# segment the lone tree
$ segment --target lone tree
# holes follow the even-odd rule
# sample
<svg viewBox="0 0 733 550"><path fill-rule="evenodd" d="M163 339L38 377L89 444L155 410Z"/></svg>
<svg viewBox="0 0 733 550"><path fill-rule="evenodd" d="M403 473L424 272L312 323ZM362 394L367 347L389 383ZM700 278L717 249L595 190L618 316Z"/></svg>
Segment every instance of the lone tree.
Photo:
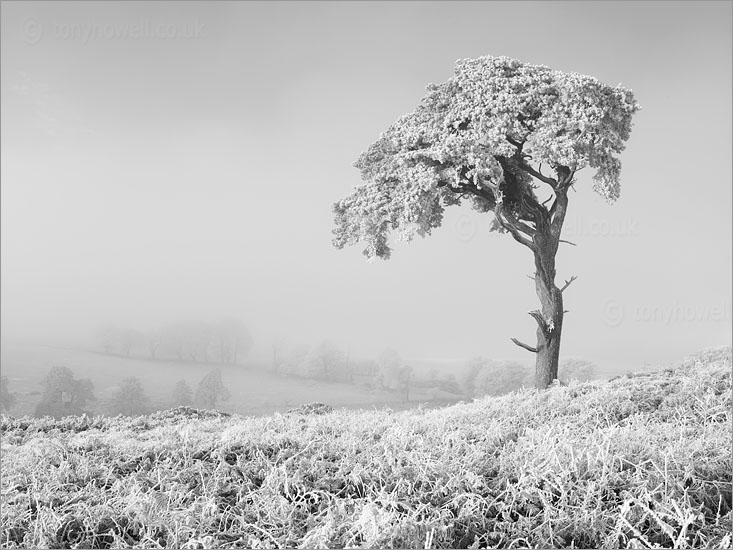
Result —
<svg viewBox="0 0 733 550"><path fill-rule="evenodd" d="M220 399L224 401L228 400L231 396L230 392L223 383L221 369L217 368L210 371L201 381L196 391L194 401L197 407L212 409L216 406L216 402Z"/></svg>
<svg viewBox="0 0 733 550"><path fill-rule="evenodd" d="M410 241L416 234L422 237L441 225L445 208L468 200L476 211L494 213L491 229L508 234L532 252L536 271L534 279L541 309L529 312L538 324L536 346L531 346L512 338L515 344L536 354L535 387L546 389L557 376L560 341L564 311L562 293L576 277L570 278L560 289L555 283L555 258L568 205L568 192L578 171L587 166L594 168L594 190L611 203L619 197L620 154L630 134L632 115L640 109L631 91L621 87L610 87L589 76L561 72L507 58L484 57L458 61L454 76L442 84L428 86L428 92L414 112L398 119L355 162L365 183L333 206L335 216L334 245L339 248L365 241L367 258L390 258L389 231L396 230L403 241Z"/></svg>

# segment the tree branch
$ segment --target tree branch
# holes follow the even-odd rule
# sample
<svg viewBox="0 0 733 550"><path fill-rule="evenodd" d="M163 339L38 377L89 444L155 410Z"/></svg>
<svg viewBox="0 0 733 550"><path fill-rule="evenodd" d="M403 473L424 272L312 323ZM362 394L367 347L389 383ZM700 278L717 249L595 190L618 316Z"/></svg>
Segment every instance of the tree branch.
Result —
<svg viewBox="0 0 733 550"><path fill-rule="evenodd" d="M560 188L556 190L556 200L552 207L553 214L550 226L551 232L552 235L559 240L567 209L568 203L567 190L564 188Z"/></svg>
<svg viewBox="0 0 733 550"><path fill-rule="evenodd" d="M515 240L527 247L535 253L537 249L533 241L531 241L522 235L517 228L513 226L510 222L504 219L505 214L501 204L497 204L494 212L495 212L496 219L501 227L510 233Z"/></svg>
<svg viewBox="0 0 733 550"><path fill-rule="evenodd" d="M560 290L561 293L565 291L577 278L578 277L574 275L568 280L566 280L564 285Z"/></svg>
<svg viewBox="0 0 733 550"><path fill-rule="evenodd" d="M546 176L534 168L525 161L521 160L518 164L518 167L534 177L539 180L550 185L554 190L559 186L558 181L551 177Z"/></svg>
<svg viewBox="0 0 733 550"><path fill-rule="evenodd" d="M502 208L502 212L506 218L513 227L515 229L522 232L528 236L532 237L536 234L537 230L531 227L519 219L510 211L504 211Z"/></svg>
<svg viewBox="0 0 733 550"><path fill-rule="evenodd" d="M550 332L549 328L546 321L539 310L529 311L529 315L533 317L536 321L543 332L546 336L549 336Z"/></svg>
<svg viewBox="0 0 733 550"><path fill-rule="evenodd" d="M516 345L533 353L538 353L538 349L522 342L518 340L515 338L511 338L511 341Z"/></svg>
<svg viewBox="0 0 733 550"><path fill-rule="evenodd" d="M512 145L516 147L518 150L518 152L521 152L524 144L524 142L521 142L514 139L509 136L506 136L506 140Z"/></svg>
<svg viewBox="0 0 733 550"><path fill-rule="evenodd" d="M575 243L565 240L560 239L558 242L563 243L569 244L573 246L577 246L576 243Z"/></svg>
<svg viewBox="0 0 733 550"><path fill-rule="evenodd" d="M555 170L558 176L559 186L562 188L566 188L573 183L572 181L575 171L566 166L558 165Z"/></svg>

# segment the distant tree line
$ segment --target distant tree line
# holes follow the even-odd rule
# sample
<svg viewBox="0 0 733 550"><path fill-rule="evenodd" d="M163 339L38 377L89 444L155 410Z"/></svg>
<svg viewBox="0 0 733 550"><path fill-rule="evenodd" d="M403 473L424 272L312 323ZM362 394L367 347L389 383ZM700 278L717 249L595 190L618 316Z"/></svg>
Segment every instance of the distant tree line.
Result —
<svg viewBox="0 0 733 550"><path fill-rule="evenodd" d="M467 361L463 368L454 373L445 372L441 374L433 368L425 379L418 379L411 368L394 349L385 349L374 359L356 361L349 358L349 354L327 339L314 348L298 344L287 350L279 339L273 346L273 369L280 374L348 383L357 383L376 389L398 392L404 401L409 400L410 392L416 389L430 389L458 396L479 397L487 395L502 395L534 384L534 371L516 361L499 361L477 356ZM592 379L596 374L596 365L581 359L564 359L559 366L559 380L565 384L573 380L584 381Z"/></svg>
<svg viewBox="0 0 733 550"><path fill-rule="evenodd" d="M331 340L324 340L318 346L311 348L305 345L297 345L287 350L280 340L273 344L273 369L280 374L348 383L362 383L374 389L398 391L404 401L409 400L410 387L414 377L410 366L406 364L395 350L386 349L374 360L352 360L347 352L337 346Z"/></svg>
<svg viewBox="0 0 733 550"><path fill-rule="evenodd" d="M203 363L217 362L224 364L235 364L249 353L253 343L249 330L242 322L235 319L227 318L214 323L196 321L180 322L168 325L156 330L146 332L124 327L106 326L97 330L95 337L99 349L105 354L127 357L143 357L155 360L170 360Z"/></svg>
<svg viewBox="0 0 733 550"><path fill-rule="evenodd" d="M273 344L272 366L275 372L285 375L349 383L357 383L376 389L398 392L403 401L408 401L412 390L429 388L458 396L479 397L487 395L502 395L522 388L533 386L534 372L517 361L499 361L477 356L467 361L463 368L454 373L438 373L437 369L432 369L426 379L417 379L411 366L407 364L395 350L388 348L382 351L375 359L357 360L350 359L348 353L329 340L324 340L318 346L297 345L287 348L279 338ZM581 359L567 359L562 361L559 370L559 380L566 383L572 380L586 381L594 377L597 370L592 363Z"/></svg>
<svg viewBox="0 0 733 550"><path fill-rule="evenodd" d="M170 401L154 406L145 391L142 381L135 377L128 377L123 379L108 398L102 400L96 412L112 416L120 415L133 416L148 414L158 409L183 406L211 409L215 408L219 401L226 401L232 395L223 383L221 369L215 368L205 375L198 385L195 394L185 380L180 380L173 386ZM92 402L100 402L94 394L94 386L90 379L77 379L72 370L67 367L52 367L41 382L43 389L41 400L36 407L34 413L36 417L50 416L56 418L86 414L92 414L87 407ZM15 402L13 395L9 393L7 380L4 376L0 382L0 399L3 411L8 412Z"/></svg>

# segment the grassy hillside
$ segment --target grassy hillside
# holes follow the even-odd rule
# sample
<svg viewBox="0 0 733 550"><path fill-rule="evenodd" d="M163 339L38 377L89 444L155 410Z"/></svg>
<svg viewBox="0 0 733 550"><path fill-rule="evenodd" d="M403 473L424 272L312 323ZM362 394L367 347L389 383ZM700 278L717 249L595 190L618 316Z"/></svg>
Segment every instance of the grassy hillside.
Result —
<svg viewBox="0 0 733 550"><path fill-rule="evenodd" d="M538 393L535 389L435 410L361 412L318 408L258 419L182 409L132 419L70 418L59 422L2 417L2 544L9 547L252 547L256 548L303 547L515 548L520 547L731 547L731 350L727 348L704 353L661 372L603 382L575 384Z"/></svg>

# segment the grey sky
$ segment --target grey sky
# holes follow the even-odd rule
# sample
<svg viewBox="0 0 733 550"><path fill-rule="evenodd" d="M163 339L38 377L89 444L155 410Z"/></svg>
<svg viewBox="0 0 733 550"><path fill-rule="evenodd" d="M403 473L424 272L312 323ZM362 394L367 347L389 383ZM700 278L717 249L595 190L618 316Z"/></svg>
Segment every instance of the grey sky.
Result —
<svg viewBox="0 0 733 550"><path fill-rule="evenodd" d="M2 337L54 342L83 340L98 323L113 322L147 329L174 320L235 315L248 322L255 340L254 355L267 355L274 334L311 345L326 337L351 348L355 355L370 355L391 344L408 357L462 358L477 354L528 359L508 338L533 341L535 325L526 312L536 307L529 252L506 236L488 233L490 216L454 208L434 236L397 247L391 261L366 264L358 246L341 252L331 247L331 203L347 195L360 178L351 163L391 122L417 105L428 83L449 79L456 59L497 54L588 75L633 89L641 106L623 162L621 199L611 207L591 192L590 173L581 172L570 206L565 235L579 246L560 249L558 278L580 277L567 292L563 353L614 363L668 360L698 348L731 342L731 2L613 2L199 3L9 3L2 3Z"/></svg>

